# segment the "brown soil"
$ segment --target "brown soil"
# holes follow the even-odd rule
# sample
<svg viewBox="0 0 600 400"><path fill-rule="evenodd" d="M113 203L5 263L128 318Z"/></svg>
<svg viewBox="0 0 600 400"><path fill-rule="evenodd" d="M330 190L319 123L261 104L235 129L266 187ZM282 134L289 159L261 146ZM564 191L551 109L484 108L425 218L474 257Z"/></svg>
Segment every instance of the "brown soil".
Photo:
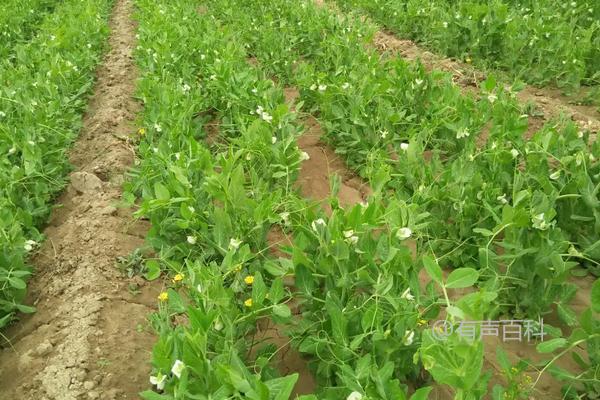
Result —
<svg viewBox="0 0 600 400"><path fill-rule="evenodd" d="M470 65L439 56L422 48L410 40L402 40L387 32L380 30L375 33L373 42L376 48L381 51L389 51L400 54L403 58L413 61L419 60L428 70L441 70L452 74L454 82L467 92L476 93L481 82L486 79L486 75ZM571 104L572 99L565 96L557 89L528 86L516 95L522 104L533 103L540 113L543 120L549 120L564 115L576 122L582 129L596 132L600 131L600 115L595 107Z"/></svg>
<svg viewBox="0 0 600 400"><path fill-rule="evenodd" d="M486 74L476 69L471 65L440 56L425 49L411 40L401 39L384 29L380 29L375 32L373 39L373 46L381 52L399 53L405 59L412 61L419 60L427 70L441 70L452 74L454 82L466 92L477 93L480 83L486 79ZM564 115L576 122L581 129L595 133L600 131L600 114L595 106L578 105L572 104L573 99L564 95L559 89L551 88L539 88L528 86L516 95L522 104L533 103L540 112L542 118L546 121ZM316 5L320 7L328 7L336 13L342 13L333 2L324 0L314 0ZM363 19L376 26L368 17Z"/></svg>
<svg viewBox="0 0 600 400"><path fill-rule="evenodd" d="M133 121L140 106L132 99L137 71L132 60L132 50L135 45L135 28L130 19L133 8L131 0L117 0L111 21L110 51L97 71L97 80L80 136L73 149L70 158L76 170L70 176L70 183L59 199L45 232L47 240L31 261L37 272L30 282L29 301L37 306L37 312L22 319L6 333L11 342L0 354L1 399L45 400L116 399L138 399L137 393L148 386L150 352L154 339L147 326L146 317L156 304L155 296L160 289L138 280L125 278L116 267L116 257L128 255L135 249L143 245L147 224L132 222L131 210L118 207L124 172L134 163L134 154L128 143L127 135L134 130ZM127 289L138 288L137 295Z"/></svg>

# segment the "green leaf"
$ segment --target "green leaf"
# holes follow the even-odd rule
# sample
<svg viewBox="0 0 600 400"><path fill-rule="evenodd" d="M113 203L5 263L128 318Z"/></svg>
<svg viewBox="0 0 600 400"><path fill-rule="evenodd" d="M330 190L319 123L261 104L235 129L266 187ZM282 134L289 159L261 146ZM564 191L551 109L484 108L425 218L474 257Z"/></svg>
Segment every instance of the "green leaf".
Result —
<svg viewBox="0 0 600 400"><path fill-rule="evenodd" d="M472 268L460 268L453 271L448 277L446 281L446 288L463 288L473 286L477 281L479 277L479 272Z"/></svg>
<svg viewBox="0 0 600 400"><path fill-rule="evenodd" d="M273 313L277 316L281 317L282 318L289 318L291 315L291 311L289 307L287 305L283 304L278 304L273 307Z"/></svg>
<svg viewBox="0 0 600 400"><path fill-rule="evenodd" d="M168 395L162 395L150 390L148 390L141 393L140 394L141 397L146 400L170 400L174 399L172 396Z"/></svg>
<svg viewBox="0 0 600 400"><path fill-rule="evenodd" d="M436 260L434 260L431 256L425 255L423 258L423 263L427 273L437 284L443 285L443 278L442 271L438 264Z"/></svg>
<svg viewBox="0 0 600 400"><path fill-rule="evenodd" d="M8 277L8 281L11 286L16 289L24 289L26 288L26 284L25 281L19 278L12 276L10 277Z"/></svg>
<svg viewBox="0 0 600 400"><path fill-rule="evenodd" d="M410 398L410 400L427 400L431 391L432 391L433 387L425 387L418 389Z"/></svg>
<svg viewBox="0 0 600 400"><path fill-rule="evenodd" d="M594 283L592 287L591 294L591 306L593 311L597 313L600 313L600 279L597 279Z"/></svg>
<svg viewBox="0 0 600 400"><path fill-rule="evenodd" d="M168 189L164 185L159 182L156 182L154 186L155 195L158 200L163 200L168 201L170 198L170 194Z"/></svg>
<svg viewBox="0 0 600 400"><path fill-rule="evenodd" d="M567 344L567 340L563 338L558 338L554 339L551 339L551 340L540 343L536 346L537 351L541 353L548 353L552 352L557 349L563 347Z"/></svg>
<svg viewBox="0 0 600 400"><path fill-rule="evenodd" d="M271 400L288 400L295 385L299 376L298 372L290 375L283 377L270 380L265 383L269 390L271 395L274 395Z"/></svg>
<svg viewBox="0 0 600 400"><path fill-rule="evenodd" d="M144 276L147 280L151 281L156 279L160 276L161 272L160 263L156 260L148 260L145 264L147 270Z"/></svg>

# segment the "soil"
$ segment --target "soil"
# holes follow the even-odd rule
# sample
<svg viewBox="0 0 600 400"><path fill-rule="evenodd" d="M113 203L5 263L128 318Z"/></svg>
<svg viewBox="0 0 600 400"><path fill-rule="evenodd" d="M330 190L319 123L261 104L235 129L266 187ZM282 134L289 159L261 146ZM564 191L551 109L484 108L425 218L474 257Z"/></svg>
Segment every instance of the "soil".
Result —
<svg viewBox="0 0 600 400"><path fill-rule="evenodd" d="M143 222L134 222L130 210L119 206L124 173L134 162L134 153L127 136L134 131L134 118L140 106L133 98L137 73L132 57L135 41L135 27L130 18L133 11L132 0L116 0L111 21L110 49L97 71L97 80L79 137L72 150L70 160L76 169L70 176L70 183L60 197L44 233L47 239L30 261L35 267L35 274L30 281L29 302L37 307L37 313L24 317L5 333L10 342L0 353L0 380L2 384L1 400L72 400L91 399L114 400L138 398L138 393L148 387L150 353L154 340L146 318L156 305L156 295L161 289L138 278L128 279L116 267L116 257L126 256L144 244L145 234L149 227Z"/></svg>
<svg viewBox="0 0 600 400"><path fill-rule="evenodd" d="M424 49L412 41L400 39L390 33L380 29L374 36L373 43L376 48L383 52L389 51L393 53L398 53L404 58L411 61L419 60L427 70L441 70L452 74L454 82L467 92L478 93L480 83L487 78L485 74L477 70L470 65L447 58L442 57ZM594 133L600 131L600 114L595 107L589 106L572 104L572 99L562 94L560 90L553 88L538 88L527 85L525 89L516 94L521 104L535 103L536 112L540 115L536 115L534 119L547 121L564 115L576 122L581 129L590 131ZM542 127L538 120L534 125Z"/></svg>

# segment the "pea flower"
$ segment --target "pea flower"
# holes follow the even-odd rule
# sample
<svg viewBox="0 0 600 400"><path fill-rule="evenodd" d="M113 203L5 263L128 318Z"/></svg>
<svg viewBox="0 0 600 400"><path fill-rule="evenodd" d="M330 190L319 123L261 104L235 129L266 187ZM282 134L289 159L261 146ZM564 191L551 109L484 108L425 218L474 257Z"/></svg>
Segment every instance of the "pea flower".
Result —
<svg viewBox="0 0 600 400"><path fill-rule="evenodd" d="M407 227L402 227L404 228L401 228L397 231L396 236L399 240L404 240L410 238L412 235L412 231L411 229Z"/></svg>
<svg viewBox="0 0 600 400"><path fill-rule="evenodd" d="M150 376L150 382L151 384L156 386L158 390L163 390L165 386L166 382L166 376L159 372L156 376Z"/></svg>
<svg viewBox="0 0 600 400"><path fill-rule="evenodd" d="M410 288L409 286L403 293L402 292L401 299L405 299L411 301L412 301L416 298L411 294Z"/></svg>
<svg viewBox="0 0 600 400"><path fill-rule="evenodd" d="M321 84L318 86L318 90L321 92L323 92L327 89L327 85L323 84Z"/></svg>
<svg viewBox="0 0 600 400"><path fill-rule="evenodd" d="M232 238L229 243L229 247L234 250L237 250L242 243L242 241L241 240Z"/></svg>
<svg viewBox="0 0 600 400"><path fill-rule="evenodd" d="M162 132L162 128L160 124L156 123L154 125L154 129L158 132Z"/></svg>
<svg viewBox="0 0 600 400"><path fill-rule="evenodd" d="M410 346L413 342L415 333L413 332L415 331L406 331L403 340L403 344L406 346Z"/></svg>
<svg viewBox="0 0 600 400"><path fill-rule="evenodd" d="M506 196L508 195L504 194L500 196L499 196L496 198L498 202L499 201L502 204L506 204L508 203L508 199L507 201Z"/></svg>
<svg viewBox="0 0 600 400"><path fill-rule="evenodd" d="M324 225L326 225L325 221L321 218L319 218L311 223L312 230L313 229L316 233L318 230L318 225L326 226Z"/></svg>
<svg viewBox="0 0 600 400"><path fill-rule="evenodd" d="M518 150L513 148L511 151L511 153L513 157L513 158L517 158L519 156L519 152Z"/></svg>
<svg viewBox="0 0 600 400"><path fill-rule="evenodd" d="M405 142L401 143L400 146L401 150L406 151L408 150L409 146L409 144Z"/></svg>
<svg viewBox="0 0 600 400"><path fill-rule="evenodd" d="M32 240L28 240L25 242L24 249L27 251L31 251L37 243L36 241Z"/></svg>
<svg viewBox="0 0 600 400"><path fill-rule="evenodd" d="M387 130L383 130L380 135L382 139L385 139L389 133Z"/></svg>
<svg viewBox="0 0 600 400"><path fill-rule="evenodd" d="M219 318L217 318L214 324L214 329L217 331L221 331L223 328L223 324Z"/></svg>
<svg viewBox="0 0 600 400"><path fill-rule="evenodd" d="M192 245L196 244L197 240L198 239L194 236L187 236L187 242Z"/></svg>
<svg viewBox="0 0 600 400"><path fill-rule="evenodd" d="M557 180L559 179L561 174L560 169L559 171L555 171L555 172L549 175L549 178L552 180Z"/></svg>
<svg viewBox="0 0 600 400"><path fill-rule="evenodd" d="M350 86L351 85L347 82L345 83L340 87L345 90L349 88Z"/></svg>
<svg viewBox="0 0 600 400"><path fill-rule="evenodd" d="M363 399L363 395L360 393L356 391L354 391L350 393L346 400L361 400Z"/></svg>
<svg viewBox="0 0 600 400"><path fill-rule="evenodd" d="M182 361L178 360L176 360L172 367L171 371L177 378L181 378L181 375L185 367L185 365Z"/></svg>
<svg viewBox="0 0 600 400"><path fill-rule="evenodd" d="M545 220L545 218L544 213L541 213L534 216L533 215L532 221L533 227L540 230L544 230L548 229L549 225Z"/></svg>
<svg viewBox="0 0 600 400"><path fill-rule="evenodd" d="M463 137L467 137L471 134L470 133L467 128L463 129L462 129L457 132L456 137L458 139L465 138Z"/></svg>
<svg viewBox="0 0 600 400"><path fill-rule="evenodd" d="M310 157L308 153L304 151L302 151L300 155L300 159L301 161L305 161L310 159Z"/></svg>

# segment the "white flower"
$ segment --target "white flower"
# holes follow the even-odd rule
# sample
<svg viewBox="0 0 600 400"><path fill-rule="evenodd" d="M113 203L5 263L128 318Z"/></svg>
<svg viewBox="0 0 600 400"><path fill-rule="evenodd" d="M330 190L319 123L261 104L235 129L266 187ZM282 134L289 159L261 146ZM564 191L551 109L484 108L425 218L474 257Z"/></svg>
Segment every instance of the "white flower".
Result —
<svg viewBox="0 0 600 400"><path fill-rule="evenodd" d="M513 157L513 158L517 158L519 156L519 152L518 150L513 148L511 151L511 153Z"/></svg>
<svg viewBox="0 0 600 400"><path fill-rule="evenodd" d="M203 289L201 284L198 284L196 288L196 290L200 293L202 293Z"/></svg>
<svg viewBox="0 0 600 400"><path fill-rule="evenodd" d="M191 88L187 83L185 84L184 84L182 88L183 92L187 92L186 93L190 91L191 89Z"/></svg>
<svg viewBox="0 0 600 400"><path fill-rule="evenodd" d="M403 344L407 346L410 346L413 342L415 333L413 332L415 331L406 331L403 340Z"/></svg>
<svg viewBox="0 0 600 400"><path fill-rule="evenodd" d="M318 230L318 225L326 226L324 225L326 225L325 221L321 218L319 218L311 223L312 230L313 229L316 233Z"/></svg>
<svg viewBox="0 0 600 400"><path fill-rule="evenodd" d="M361 201L360 204L360 205L362 208L366 208L370 205L368 204L370 203L366 202Z"/></svg>
<svg viewBox="0 0 600 400"><path fill-rule="evenodd" d="M495 149L497 148L497 144L496 141L493 141L491 147L491 149Z"/></svg>
<svg viewBox="0 0 600 400"><path fill-rule="evenodd" d="M219 318L217 318L214 324L214 329L217 331L221 331L223 328L223 324Z"/></svg>
<svg viewBox="0 0 600 400"><path fill-rule="evenodd" d="M400 146L401 150L406 151L407 151L409 147L409 143L404 142L400 144Z"/></svg>
<svg viewBox="0 0 600 400"><path fill-rule="evenodd" d="M494 103L497 99L497 96L494 94L489 94L487 98L490 103Z"/></svg>
<svg viewBox="0 0 600 400"><path fill-rule="evenodd" d="M348 238L354 235L354 231L352 230L346 230L348 231L343 231L343 234L345 238Z"/></svg>
<svg viewBox="0 0 600 400"><path fill-rule="evenodd" d="M350 86L351 85L347 82L345 83L340 87L344 90L348 89Z"/></svg>
<svg viewBox="0 0 600 400"><path fill-rule="evenodd" d="M300 155L300 159L301 161L305 161L310 159L310 157L308 153L304 151L302 151Z"/></svg>
<svg viewBox="0 0 600 400"><path fill-rule="evenodd" d="M271 115L266 112L263 112L261 116L261 118L267 122L271 122L273 118Z"/></svg>
<svg viewBox="0 0 600 400"><path fill-rule="evenodd" d="M229 247L232 249L237 250L242 243L242 241L241 240L232 238L231 240L230 238Z"/></svg>
<svg viewBox="0 0 600 400"><path fill-rule="evenodd" d="M0 118L4 118L6 115L3 111L0 111Z"/></svg>
<svg viewBox="0 0 600 400"><path fill-rule="evenodd" d="M357 244L359 239L358 236L352 236L346 239L345 239L348 244L355 245Z"/></svg>
<svg viewBox="0 0 600 400"><path fill-rule="evenodd" d="M445 22L443 22L443 27L446 28L448 28L448 22L443 21Z"/></svg>
<svg viewBox="0 0 600 400"><path fill-rule="evenodd" d="M555 180L559 179L561 174L560 170L559 170L549 175L549 177L551 180Z"/></svg>
<svg viewBox="0 0 600 400"><path fill-rule="evenodd" d="M532 221L533 227L540 230L544 230L548 229L549 226L545 220L544 216L544 212L539 214L532 217Z"/></svg>
<svg viewBox="0 0 600 400"><path fill-rule="evenodd" d="M385 139L389 133L387 130L385 130L381 131L381 135L380 133L382 139Z"/></svg>
<svg viewBox="0 0 600 400"><path fill-rule="evenodd" d="M8 154L10 155L14 154L17 150L17 149L13 144L13 146L10 150L9 148Z"/></svg>
<svg viewBox="0 0 600 400"><path fill-rule="evenodd" d="M159 390L163 390L165 386L166 382L166 375L164 375L159 372L156 376L150 376L150 382L152 385L156 385L157 389Z"/></svg>
<svg viewBox="0 0 600 400"><path fill-rule="evenodd" d="M273 136L271 140L272 144L275 144L277 141L277 137L275 136Z"/></svg>
<svg viewBox="0 0 600 400"><path fill-rule="evenodd" d="M52 40L53 42L56 38L56 36L52 35L50 37L51 42Z"/></svg>
<svg viewBox="0 0 600 400"><path fill-rule="evenodd" d="M506 196L508 195L504 194L502 195L497 197L497 201L498 201L502 204L506 204L508 203L508 199L507 201Z"/></svg>
<svg viewBox="0 0 600 400"><path fill-rule="evenodd" d="M32 240L28 240L25 242L24 249L27 251L31 251L33 248L37 243L37 242Z"/></svg>
<svg viewBox="0 0 600 400"><path fill-rule="evenodd" d="M456 137L458 139L460 139L464 137L468 137L470 134L468 130L468 129L464 128L466 129L462 129L457 132Z"/></svg>
<svg viewBox="0 0 600 400"><path fill-rule="evenodd" d="M285 225L289 225L290 221L289 220L289 212L284 212L279 215L281 219L284 223Z"/></svg>
<svg viewBox="0 0 600 400"><path fill-rule="evenodd" d="M193 213L195 212L195 208L193 206L189 206L187 207L189 212Z"/></svg>
<svg viewBox="0 0 600 400"><path fill-rule="evenodd" d="M363 399L363 395L360 393L356 391L352 391L348 396L346 400L361 400Z"/></svg>
<svg viewBox="0 0 600 400"><path fill-rule="evenodd" d="M29 140L28 143L29 145L34 146L35 144L35 142L31 140Z"/></svg>
<svg viewBox="0 0 600 400"><path fill-rule="evenodd" d="M187 242L192 245L196 244L197 240L198 239L194 236L187 236Z"/></svg>
<svg viewBox="0 0 600 400"><path fill-rule="evenodd" d="M417 86L421 86L419 85L423 84L424 81L421 79L417 79L419 78L415 79L415 82Z"/></svg>
<svg viewBox="0 0 600 400"><path fill-rule="evenodd" d="M412 301L416 298L411 294L410 288L408 288L402 293L401 298L401 299L405 299L411 301Z"/></svg>
<svg viewBox="0 0 600 400"><path fill-rule="evenodd" d="M584 135L583 131L578 131L578 135L577 133L578 138L583 138L584 136Z"/></svg>
<svg viewBox="0 0 600 400"><path fill-rule="evenodd" d="M407 227L402 227L404 228L401 228L397 231L396 236L399 240L403 240L407 239L412 236L412 231L411 229Z"/></svg>
<svg viewBox="0 0 600 400"><path fill-rule="evenodd" d="M318 85L314 84L310 86L310 90L314 90L313 91L317 89L317 86Z"/></svg>
<svg viewBox="0 0 600 400"><path fill-rule="evenodd" d="M318 86L318 90L321 92L323 92L327 89L327 85L323 84L321 84Z"/></svg>
<svg viewBox="0 0 600 400"><path fill-rule="evenodd" d="M162 128L160 124L156 123L154 125L154 129L158 132L162 132Z"/></svg>
<svg viewBox="0 0 600 400"><path fill-rule="evenodd" d="M185 365L182 361L178 360L176 360L172 367L171 372L178 378L180 378L183 371L185 367Z"/></svg>

